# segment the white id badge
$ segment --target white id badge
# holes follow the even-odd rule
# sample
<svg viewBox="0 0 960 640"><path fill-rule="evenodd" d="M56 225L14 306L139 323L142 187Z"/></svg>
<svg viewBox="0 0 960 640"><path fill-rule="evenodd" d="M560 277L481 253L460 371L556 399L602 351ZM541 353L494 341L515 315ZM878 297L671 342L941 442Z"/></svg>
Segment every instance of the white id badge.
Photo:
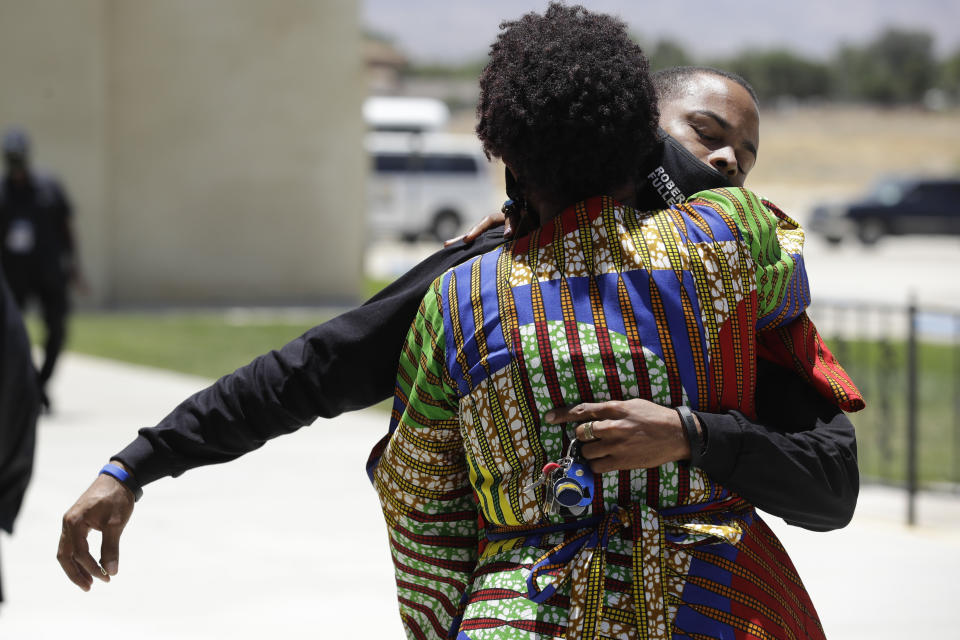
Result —
<svg viewBox="0 0 960 640"><path fill-rule="evenodd" d="M12 221L6 237L5 245L7 250L13 254L27 254L33 251L35 244L35 235L34 226L31 221L20 218Z"/></svg>

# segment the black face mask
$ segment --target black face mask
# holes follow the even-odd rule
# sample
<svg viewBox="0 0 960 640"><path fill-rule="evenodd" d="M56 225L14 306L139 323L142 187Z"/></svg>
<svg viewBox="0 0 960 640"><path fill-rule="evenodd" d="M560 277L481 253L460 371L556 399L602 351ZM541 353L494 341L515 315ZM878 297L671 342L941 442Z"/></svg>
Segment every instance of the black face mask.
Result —
<svg viewBox="0 0 960 640"><path fill-rule="evenodd" d="M661 141L641 175L644 181L638 188L636 210L658 210L682 202L692 194L709 189L733 186L725 176L709 165L700 160L663 130L659 129Z"/></svg>
<svg viewBox="0 0 960 640"><path fill-rule="evenodd" d="M637 210L643 211L663 209L684 201L691 195L700 191L716 188L733 186L725 176L709 165L700 160L663 130L658 130L660 140L640 176L643 180L637 191ZM522 189L508 168L505 173L507 198L520 205L517 210L522 209L523 198ZM516 235L521 235L530 229L524 228L530 220L513 220Z"/></svg>

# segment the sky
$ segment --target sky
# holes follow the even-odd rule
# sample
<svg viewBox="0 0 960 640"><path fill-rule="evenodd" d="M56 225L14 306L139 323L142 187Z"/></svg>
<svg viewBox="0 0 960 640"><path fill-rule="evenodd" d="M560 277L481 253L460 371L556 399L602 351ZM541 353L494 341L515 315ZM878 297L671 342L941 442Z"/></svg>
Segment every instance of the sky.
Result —
<svg viewBox="0 0 960 640"><path fill-rule="evenodd" d="M810 57L825 59L842 43L863 44L888 26L925 30L934 36L935 55L941 56L960 50L960 0L812 0L785 2L778 0L741 0L721 3L704 0L582 0L581 4L593 10L616 14L627 22L632 33L651 43L665 36L679 41L696 58L731 55L747 47L760 48L785 47ZM495 37L501 20L515 18L530 10L543 11L547 0L360 0L363 24L372 31L390 36L411 59L418 62L460 62L485 56L489 45Z"/></svg>

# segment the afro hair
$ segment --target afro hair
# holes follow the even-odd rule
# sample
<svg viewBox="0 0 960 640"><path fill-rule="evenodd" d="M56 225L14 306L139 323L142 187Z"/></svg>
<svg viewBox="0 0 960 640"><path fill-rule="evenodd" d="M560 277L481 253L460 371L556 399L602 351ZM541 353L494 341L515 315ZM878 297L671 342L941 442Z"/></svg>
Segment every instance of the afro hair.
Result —
<svg viewBox="0 0 960 640"><path fill-rule="evenodd" d="M519 175L525 185L570 203L620 187L639 175L640 168L656 146L658 113L647 60L639 46L629 37L625 24L617 18L588 11L581 6L566 6L552 2L543 15L528 13L517 20L502 22L500 34L491 47L489 62L481 74L477 134L488 157L500 157Z"/></svg>

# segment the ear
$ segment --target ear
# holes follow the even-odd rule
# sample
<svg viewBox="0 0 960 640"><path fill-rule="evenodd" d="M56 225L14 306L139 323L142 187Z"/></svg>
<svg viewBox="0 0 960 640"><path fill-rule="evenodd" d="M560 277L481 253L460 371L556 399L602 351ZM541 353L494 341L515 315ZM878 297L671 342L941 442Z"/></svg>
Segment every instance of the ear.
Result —
<svg viewBox="0 0 960 640"><path fill-rule="evenodd" d="M521 183L517 180L516 175L508 166L505 170L505 188L507 196L516 203L522 206L525 199Z"/></svg>

